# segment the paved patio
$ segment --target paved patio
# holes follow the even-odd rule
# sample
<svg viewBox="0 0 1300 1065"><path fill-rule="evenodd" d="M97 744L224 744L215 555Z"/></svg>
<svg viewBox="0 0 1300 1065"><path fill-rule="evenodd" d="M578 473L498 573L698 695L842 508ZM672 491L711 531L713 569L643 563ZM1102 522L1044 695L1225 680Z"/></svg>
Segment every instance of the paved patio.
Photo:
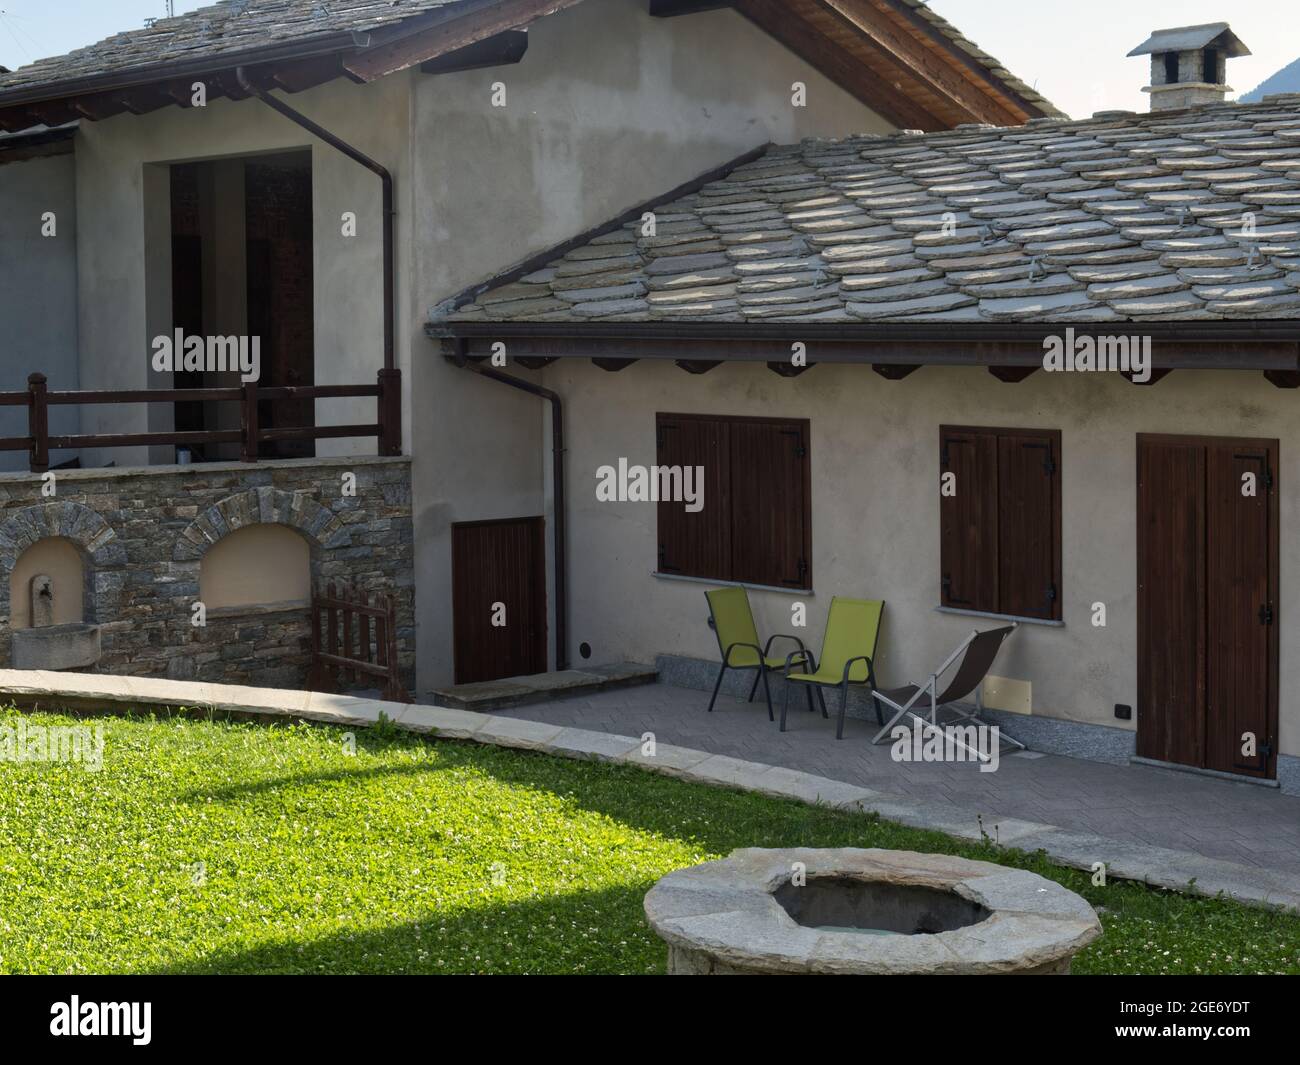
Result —
<svg viewBox="0 0 1300 1065"><path fill-rule="evenodd" d="M812 773L897 796L958 807L968 811L1054 825L1068 831L1178 851L1293 875L1300 873L1300 797L1286 796L1274 789L1144 766L1119 766L1035 753L1004 756L997 772L981 773L973 763L896 763L885 746L871 747L869 723L848 719L843 742L834 739L834 721L792 707L788 733L769 722L761 698L753 704L720 696L713 715L705 713L710 693L656 684L500 711L494 715L630 736L653 732L657 741Z"/></svg>

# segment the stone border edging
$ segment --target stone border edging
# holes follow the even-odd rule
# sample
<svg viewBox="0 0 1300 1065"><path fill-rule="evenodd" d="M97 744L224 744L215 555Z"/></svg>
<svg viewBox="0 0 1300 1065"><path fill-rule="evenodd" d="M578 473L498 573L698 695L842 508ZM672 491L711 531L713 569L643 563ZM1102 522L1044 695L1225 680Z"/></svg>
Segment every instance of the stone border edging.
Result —
<svg viewBox="0 0 1300 1065"><path fill-rule="evenodd" d="M254 717L278 717L369 728L384 714L399 728L417 734L536 751L560 757L632 765L682 779L857 812L878 814L883 820L977 842L988 836L998 845L1043 852L1057 864L1086 871L1104 861L1108 876L1208 898L1222 894L1236 901L1276 909L1300 910L1300 876L1101 836L1070 832L1048 824L981 815L954 805L913 800L796 770L660 743L653 758L643 755L639 738L459 710L313 692L110 675L0 669L0 697L26 707L109 712L169 707L186 707Z"/></svg>

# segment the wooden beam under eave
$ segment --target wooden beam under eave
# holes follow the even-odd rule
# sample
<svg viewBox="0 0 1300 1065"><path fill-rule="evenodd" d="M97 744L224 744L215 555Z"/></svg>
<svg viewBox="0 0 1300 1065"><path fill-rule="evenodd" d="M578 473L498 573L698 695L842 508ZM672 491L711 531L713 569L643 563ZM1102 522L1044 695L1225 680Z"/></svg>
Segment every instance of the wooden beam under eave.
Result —
<svg viewBox="0 0 1300 1065"><path fill-rule="evenodd" d="M950 124L908 99L900 89L870 69L862 62L774 0L735 0L735 9L769 35L888 121L901 128L938 131L950 128Z"/></svg>
<svg viewBox="0 0 1300 1065"><path fill-rule="evenodd" d="M169 94L151 87L143 87L128 90L115 94L122 104L126 111L134 115L143 115L175 104L174 98Z"/></svg>
<svg viewBox="0 0 1300 1065"><path fill-rule="evenodd" d="M461 49L485 38L525 27L538 19L576 5L582 0L508 0L501 3L462 14L423 30L382 44L363 49L344 59L342 67L367 82Z"/></svg>
<svg viewBox="0 0 1300 1065"><path fill-rule="evenodd" d="M120 98L111 94L90 94L85 96L77 97L70 101L70 105L82 118L92 121L100 121L126 112L127 108Z"/></svg>
<svg viewBox="0 0 1300 1065"><path fill-rule="evenodd" d="M619 359L611 358L595 357L590 360L595 366L607 372L618 372L625 369L639 360L635 359Z"/></svg>
<svg viewBox="0 0 1300 1065"><path fill-rule="evenodd" d="M988 123L1001 126L1021 124L1022 116L997 102L958 74L953 68L942 63L916 38L900 29L889 17L887 5L836 0L807 0L843 24L861 34L868 49L920 82L930 91L964 114L968 121Z"/></svg>
<svg viewBox="0 0 1300 1065"><path fill-rule="evenodd" d="M650 0L649 13L651 17L666 18L732 7L730 0Z"/></svg>
<svg viewBox="0 0 1300 1065"><path fill-rule="evenodd" d="M1265 378L1277 388L1286 389L1294 389L1300 386L1300 371L1266 370L1264 374Z"/></svg>
<svg viewBox="0 0 1300 1065"><path fill-rule="evenodd" d="M1000 381L1006 383L1019 383L1037 371L1040 367L1032 366L989 366L988 370L990 374Z"/></svg>
<svg viewBox="0 0 1300 1065"><path fill-rule="evenodd" d="M1133 384L1141 386L1151 386L1156 384L1166 376L1173 371L1169 368L1153 368L1149 370L1149 378L1144 381L1135 380L1133 372L1127 372L1121 371L1122 375Z"/></svg>
<svg viewBox="0 0 1300 1065"><path fill-rule="evenodd" d="M36 125L45 125L51 127L60 126L78 120L82 116L66 101L50 101L27 105L22 111L28 118L26 125L19 128Z"/></svg>
<svg viewBox="0 0 1300 1065"><path fill-rule="evenodd" d="M872 370L887 380L894 381L901 381L920 368L917 364L872 364Z"/></svg>
<svg viewBox="0 0 1300 1065"><path fill-rule="evenodd" d="M799 366L787 361L770 361L766 364L769 370L784 378L793 379L810 370L815 363L809 363Z"/></svg>
<svg viewBox="0 0 1300 1065"><path fill-rule="evenodd" d="M678 359L674 362L679 368L692 375L702 375L712 370L722 363L718 361L708 360L696 360Z"/></svg>
<svg viewBox="0 0 1300 1065"><path fill-rule="evenodd" d="M7 132L19 132L40 124L30 113L23 109L17 108L0 109L0 131Z"/></svg>
<svg viewBox="0 0 1300 1065"><path fill-rule="evenodd" d="M338 55L332 55L274 66L258 72L265 75L274 86L289 93L298 93L346 75Z"/></svg>
<svg viewBox="0 0 1300 1065"><path fill-rule="evenodd" d="M529 38L527 30L510 30L471 44L466 47L421 63L420 68L424 74L436 75L517 64L522 60L528 49Z"/></svg>
<svg viewBox="0 0 1300 1065"><path fill-rule="evenodd" d="M528 370L540 370L556 362L558 357L536 356L520 356L515 359L516 363Z"/></svg>

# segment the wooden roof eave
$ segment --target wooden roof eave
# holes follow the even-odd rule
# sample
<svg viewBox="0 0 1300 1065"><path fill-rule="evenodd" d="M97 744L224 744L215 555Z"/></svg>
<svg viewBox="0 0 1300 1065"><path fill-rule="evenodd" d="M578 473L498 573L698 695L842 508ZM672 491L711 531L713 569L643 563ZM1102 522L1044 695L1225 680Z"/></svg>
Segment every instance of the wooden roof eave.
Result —
<svg viewBox="0 0 1300 1065"><path fill-rule="evenodd" d="M505 341L511 358L632 360L641 359L771 363L789 361L792 343L805 343L808 362L909 366L1038 367L1043 363L1043 340L1072 328L1077 336L1150 335L1156 369L1231 369L1300 374L1300 343L1296 321L1134 322L1071 325L1067 323L843 323L597 322L586 324L465 321L429 322L425 331L446 356L475 358L492 354L494 344Z"/></svg>

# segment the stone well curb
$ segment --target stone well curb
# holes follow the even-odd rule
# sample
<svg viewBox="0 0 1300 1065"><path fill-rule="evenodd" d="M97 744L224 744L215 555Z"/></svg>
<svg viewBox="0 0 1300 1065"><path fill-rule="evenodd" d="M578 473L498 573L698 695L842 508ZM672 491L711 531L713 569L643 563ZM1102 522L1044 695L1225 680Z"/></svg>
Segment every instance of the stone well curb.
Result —
<svg viewBox="0 0 1300 1065"><path fill-rule="evenodd" d="M257 718L283 718L362 727L376 724L382 712L402 730L445 738L537 751L560 757L633 765L682 779L857 812L875 813L885 820L976 842L987 836L999 845L1043 852L1056 863L1086 871L1103 861L1108 876L1210 898L1221 893L1237 901L1278 909L1300 909L1300 875L1243 865L1194 854L1065 830L1052 825L981 814L956 805L912 800L808 773L661 743L652 757L642 754L640 738L458 710L322 693L99 674L0 669L0 698L23 707L108 712L184 707Z"/></svg>

